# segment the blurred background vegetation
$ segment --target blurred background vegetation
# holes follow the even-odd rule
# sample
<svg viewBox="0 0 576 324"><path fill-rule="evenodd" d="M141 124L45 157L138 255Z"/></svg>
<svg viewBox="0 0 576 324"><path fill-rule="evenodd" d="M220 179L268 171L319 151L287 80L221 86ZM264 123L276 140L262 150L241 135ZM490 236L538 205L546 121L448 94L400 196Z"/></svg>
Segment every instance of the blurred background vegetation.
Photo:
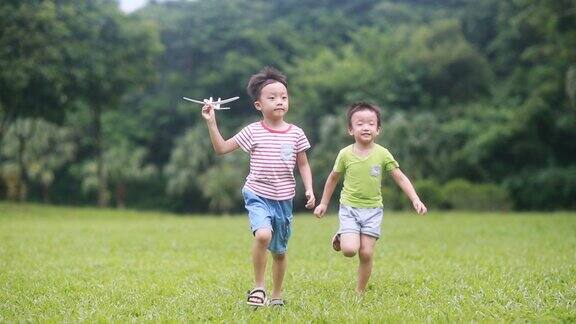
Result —
<svg viewBox="0 0 576 324"><path fill-rule="evenodd" d="M268 64L278 68L288 75L291 104L288 120L304 128L313 146L309 153L318 197L339 149L352 142L346 132L345 107L353 101L366 100L382 106L384 121L379 143L389 148L431 209L520 210L576 209L576 3L572 0L275 0L213 0L150 2L145 7L126 15L113 0L3 0L0 4L0 199L74 205L99 205L184 212L199 211L236 212L244 209L240 189L248 170L248 156L241 151L220 158L213 152L199 108L180 99L184 96L197 98L241 96L231 110L217 114L223 135L228 138L248 123L261 117L252 107L244 88L249 77ZM382 185L386 208L403 209L411 207L389 179ZM303 208L300 188L295 207Z"/></svg>

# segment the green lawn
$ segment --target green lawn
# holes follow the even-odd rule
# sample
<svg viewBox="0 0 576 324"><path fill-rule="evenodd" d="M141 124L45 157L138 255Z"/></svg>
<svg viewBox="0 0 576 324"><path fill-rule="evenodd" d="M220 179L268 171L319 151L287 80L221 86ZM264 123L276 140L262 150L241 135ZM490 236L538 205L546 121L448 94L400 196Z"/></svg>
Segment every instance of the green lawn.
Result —
<svg viewBox="0 0 576 324"><path fill-rule="evenodd" d="M254 310L244 304L245 293L251 286L252 274L249 249L251 241L246 217L187 217L148 212L120 211L0 203L0 321L167 321L257 321L374 322L421 321L448 322L475 321L576 321L576 213L520 214L434 213L423 217L410 214L386 214L383 224L383 237L377 244L374 272L367 293L361 298L354 293L357 259L348 259L331 250L330 239L337 226L337 218L332 215L318 221L310 214L296 214L293 234L289 247L289 267L285 283L286 307Z"/></svg>

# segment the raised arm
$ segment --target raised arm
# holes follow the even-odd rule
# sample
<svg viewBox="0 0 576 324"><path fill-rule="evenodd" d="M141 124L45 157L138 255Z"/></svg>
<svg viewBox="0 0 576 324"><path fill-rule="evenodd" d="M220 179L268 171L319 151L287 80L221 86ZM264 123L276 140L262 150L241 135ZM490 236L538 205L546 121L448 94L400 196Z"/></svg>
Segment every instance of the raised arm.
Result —
<svg viewBox="0 0 576 324"><path fill-rule="evenodd" d="M239 145L232 139L224 140L219 131L216 121L214 109L211 105L204 105L202 108L202 116L205 120L208 127L210 138L214 149L216 153L220 155L228 153L235 150L239 148Z"/></svg>
<svg viewBox="0 0 576 324"><path fill-rule="evenodd" d="M315 208L314 212L315 216L319 218L323 216L325 213L329 204L332 195L338 182L341 174L334 171L331 171L326 181L324 188L323 194L319 205Z"/></svg>
<svg viewBox="0 0 576 324"><path fill-rule="evenodd" d="M302 152L297 153L297 161L298 167L305 189L305 194L307 201L305 207L309 209L313 208L315 205L315 197L313 191L312 176L311 169L308 162L306 152L302 150Z"/></svg>
<svg viewBox="0 0 576 324"><path fill-rule="evenodd" d="M399 168L397 168L391 171L391 175L396 183L402 190L410 200L412 203L413 207L417 213L421 215L426 214L427 210L426 206L422 203L409 179L407 177Z"/></svg>

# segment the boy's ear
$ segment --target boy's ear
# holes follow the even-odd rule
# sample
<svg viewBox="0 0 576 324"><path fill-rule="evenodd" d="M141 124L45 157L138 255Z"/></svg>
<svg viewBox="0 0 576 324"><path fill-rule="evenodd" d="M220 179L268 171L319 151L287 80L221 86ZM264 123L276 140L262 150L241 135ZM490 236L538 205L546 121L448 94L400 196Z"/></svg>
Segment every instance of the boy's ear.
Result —
<svg viewBox="0 0 576 324"><path fill-rule="evenodd" d="M349 126L348 131L349 135L352 136L353 136L353 131Z"/></svg>
<svg viewBox="0 0 576 324"><path fill-rule="evenodd" d="M255 108L256 109L260 111L262 109L261 104L257 99L253 104Z"/></svg>

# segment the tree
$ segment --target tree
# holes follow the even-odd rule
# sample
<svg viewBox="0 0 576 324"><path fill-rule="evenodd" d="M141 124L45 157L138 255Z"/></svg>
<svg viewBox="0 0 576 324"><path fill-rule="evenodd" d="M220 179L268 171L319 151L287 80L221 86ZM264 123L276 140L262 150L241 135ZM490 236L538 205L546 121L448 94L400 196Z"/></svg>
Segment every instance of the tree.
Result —
<svg viewBox="0 0 576 324"><path fill-rule="evenodd" d="M39 1L25 0L21 1L1 1L0 6L0 143L8 127L16 118L33 117L42 117L55 121L61 121L64 115L64 108L69 103L72 96L66 89L67 79L65 65L65 58L62 54L61 41L67 30L65 23L58 18L56 4L52 1Z"/></svg>
<svg viewBox="0 0 576 324"><path fill-rule="evenodd" d="M39 119L18 119L9 127L0 153L4 159L2 163L3 174L10 178L13 195L22 201L26 200L28 189L31 182L41 184L43 197L45 202L49 202L49 189L54 179L56 171L74 158L76 150L76 145L73 132L68 128L58 126Z"/></svg>
<svg viewBox="0 0 576 324"><path fill-rule="evenodd" d="M123 96L131 90L144 85L154 78L154 61L161 48L156 30L153 25L133 17L127 17L120 12L115 1L102 0L86 2L68 1L59 2L58 11L58 18L63 21L67 28L67 34L61 41L65 44L64 53L71 82L67 88L85 102L92 115L93 145L97 168L99 188L98 201L99 207L108 205L107 192L107 181L103 154L105 147L102 129L102 114L105 110L117 108Z"/></svg>
<svg viewBox="0 0 576 324"><path fill-rule="evenodd" d="M210 139L203 124L198 124L177 140L171 155L170 162L166 165L164 173L167 178L167 193L172 196L185 196L188 201L193 202L197 200L191 193L198 192L208 200L209 208L215 211L229 211L241 201L240 190L248 164L245 154L237 152L223 158L216 158Z"/></svg>
<svg viewBox="0 0 576 324"><path fill-rule="evenodd" d="M293 92L297 98L296 104L300 107L296 113L307 129L314 129L324 114L343 113L343 108L353 102L361 100L375 102L387 109L416 111L431 110L442 110L448 105L468 102L482 97L488 94L491 75L487 60L466 41L457 22L450 20L434 22L424 25L406 25L398 27L394 32L383 32L376 28L363 28L352 35L353 43L335 50L329 49L322 50L313 58L299 60L290 74L297 75ZM312 133L312 140L316 142L317 134Z"/></svg>
<svg viewBox="0 0 576 324"><path fill-rule="evenodd" d="M501 176L524 172L529 173L542 168L555 167L566 167L574 163L573 157L576 153L576 112L572 109L573 83L573 67L576 60L576 4L572 1L561 1L547 0L541 1L519 0L517 1L490 1L490 7L497 6L496 15L493 19L485 19L486 15L492 17L494 13L481 10L475 11L480 15L474 18L468 18L468 25L483 26L476 23L478 20L491 22L486 28L493 31L493 38L478 44L490 59L499 80L493 90L496 100L510 106L514 115L500 130L486 131L482 139L484 143L482 148L483 156L482 160L497 160L506 168L486 169ZM508 156L505 162L502 156ZM469 9L474 10L476 5Z"/></svg>
<svg viewBox="0 0 576 324"><path fill-rule="evenodd" d="M408 114L404 112L392 113L392 116L383 120L383 124L378 142L389 148L394 157L399 163L401 168L409 175L411 179L417 180L427 178L438 178L445 174L447 167L448 153L443 143L444 139L441 132L441 125L437 117L433 114L429 112Z"/></svg>
<svg viewBox="0 0 576 324"><path fill-rule="evenodd" d="M203 194L208 200L208 206L210 210L218 212L228 212L239 209L238 207L243 205L241 191L245 176L245 172L246 167L238 167L247 165L246 160L242 155L234 154L225 156L218 164L211 167L199 176L200 185L200 189Z"/></svg>
<svg viewBox="0 0 576 324"><path fill-rule="evenodd" d="M135 147L126 141L121 142L111 146L104 152L104 169L105 175L113 189L115 195L116 207L125 209L128 192L128 183L133 181L144 180L148 179L156 174L156 169L152 164L145 165L145 160L147 153L145 149L140 147ZM82 186L85 192L99 189L98 173L97 164L93 161L88 161L83 165L81 173L82 177ZM105 193L109 195L109 187Z"/></svg>
<svg viewBox="0 0 576 324"><path fill-rule="evenodd" d="M167 193L170 195L182 195L200 184L198 180L199 176L215 163L214 154L210 154L213 150L211 142L204 125L200 124L190 129L184 135L177 139L169 161L165 167L164 173L167 178Z"/></svg>

